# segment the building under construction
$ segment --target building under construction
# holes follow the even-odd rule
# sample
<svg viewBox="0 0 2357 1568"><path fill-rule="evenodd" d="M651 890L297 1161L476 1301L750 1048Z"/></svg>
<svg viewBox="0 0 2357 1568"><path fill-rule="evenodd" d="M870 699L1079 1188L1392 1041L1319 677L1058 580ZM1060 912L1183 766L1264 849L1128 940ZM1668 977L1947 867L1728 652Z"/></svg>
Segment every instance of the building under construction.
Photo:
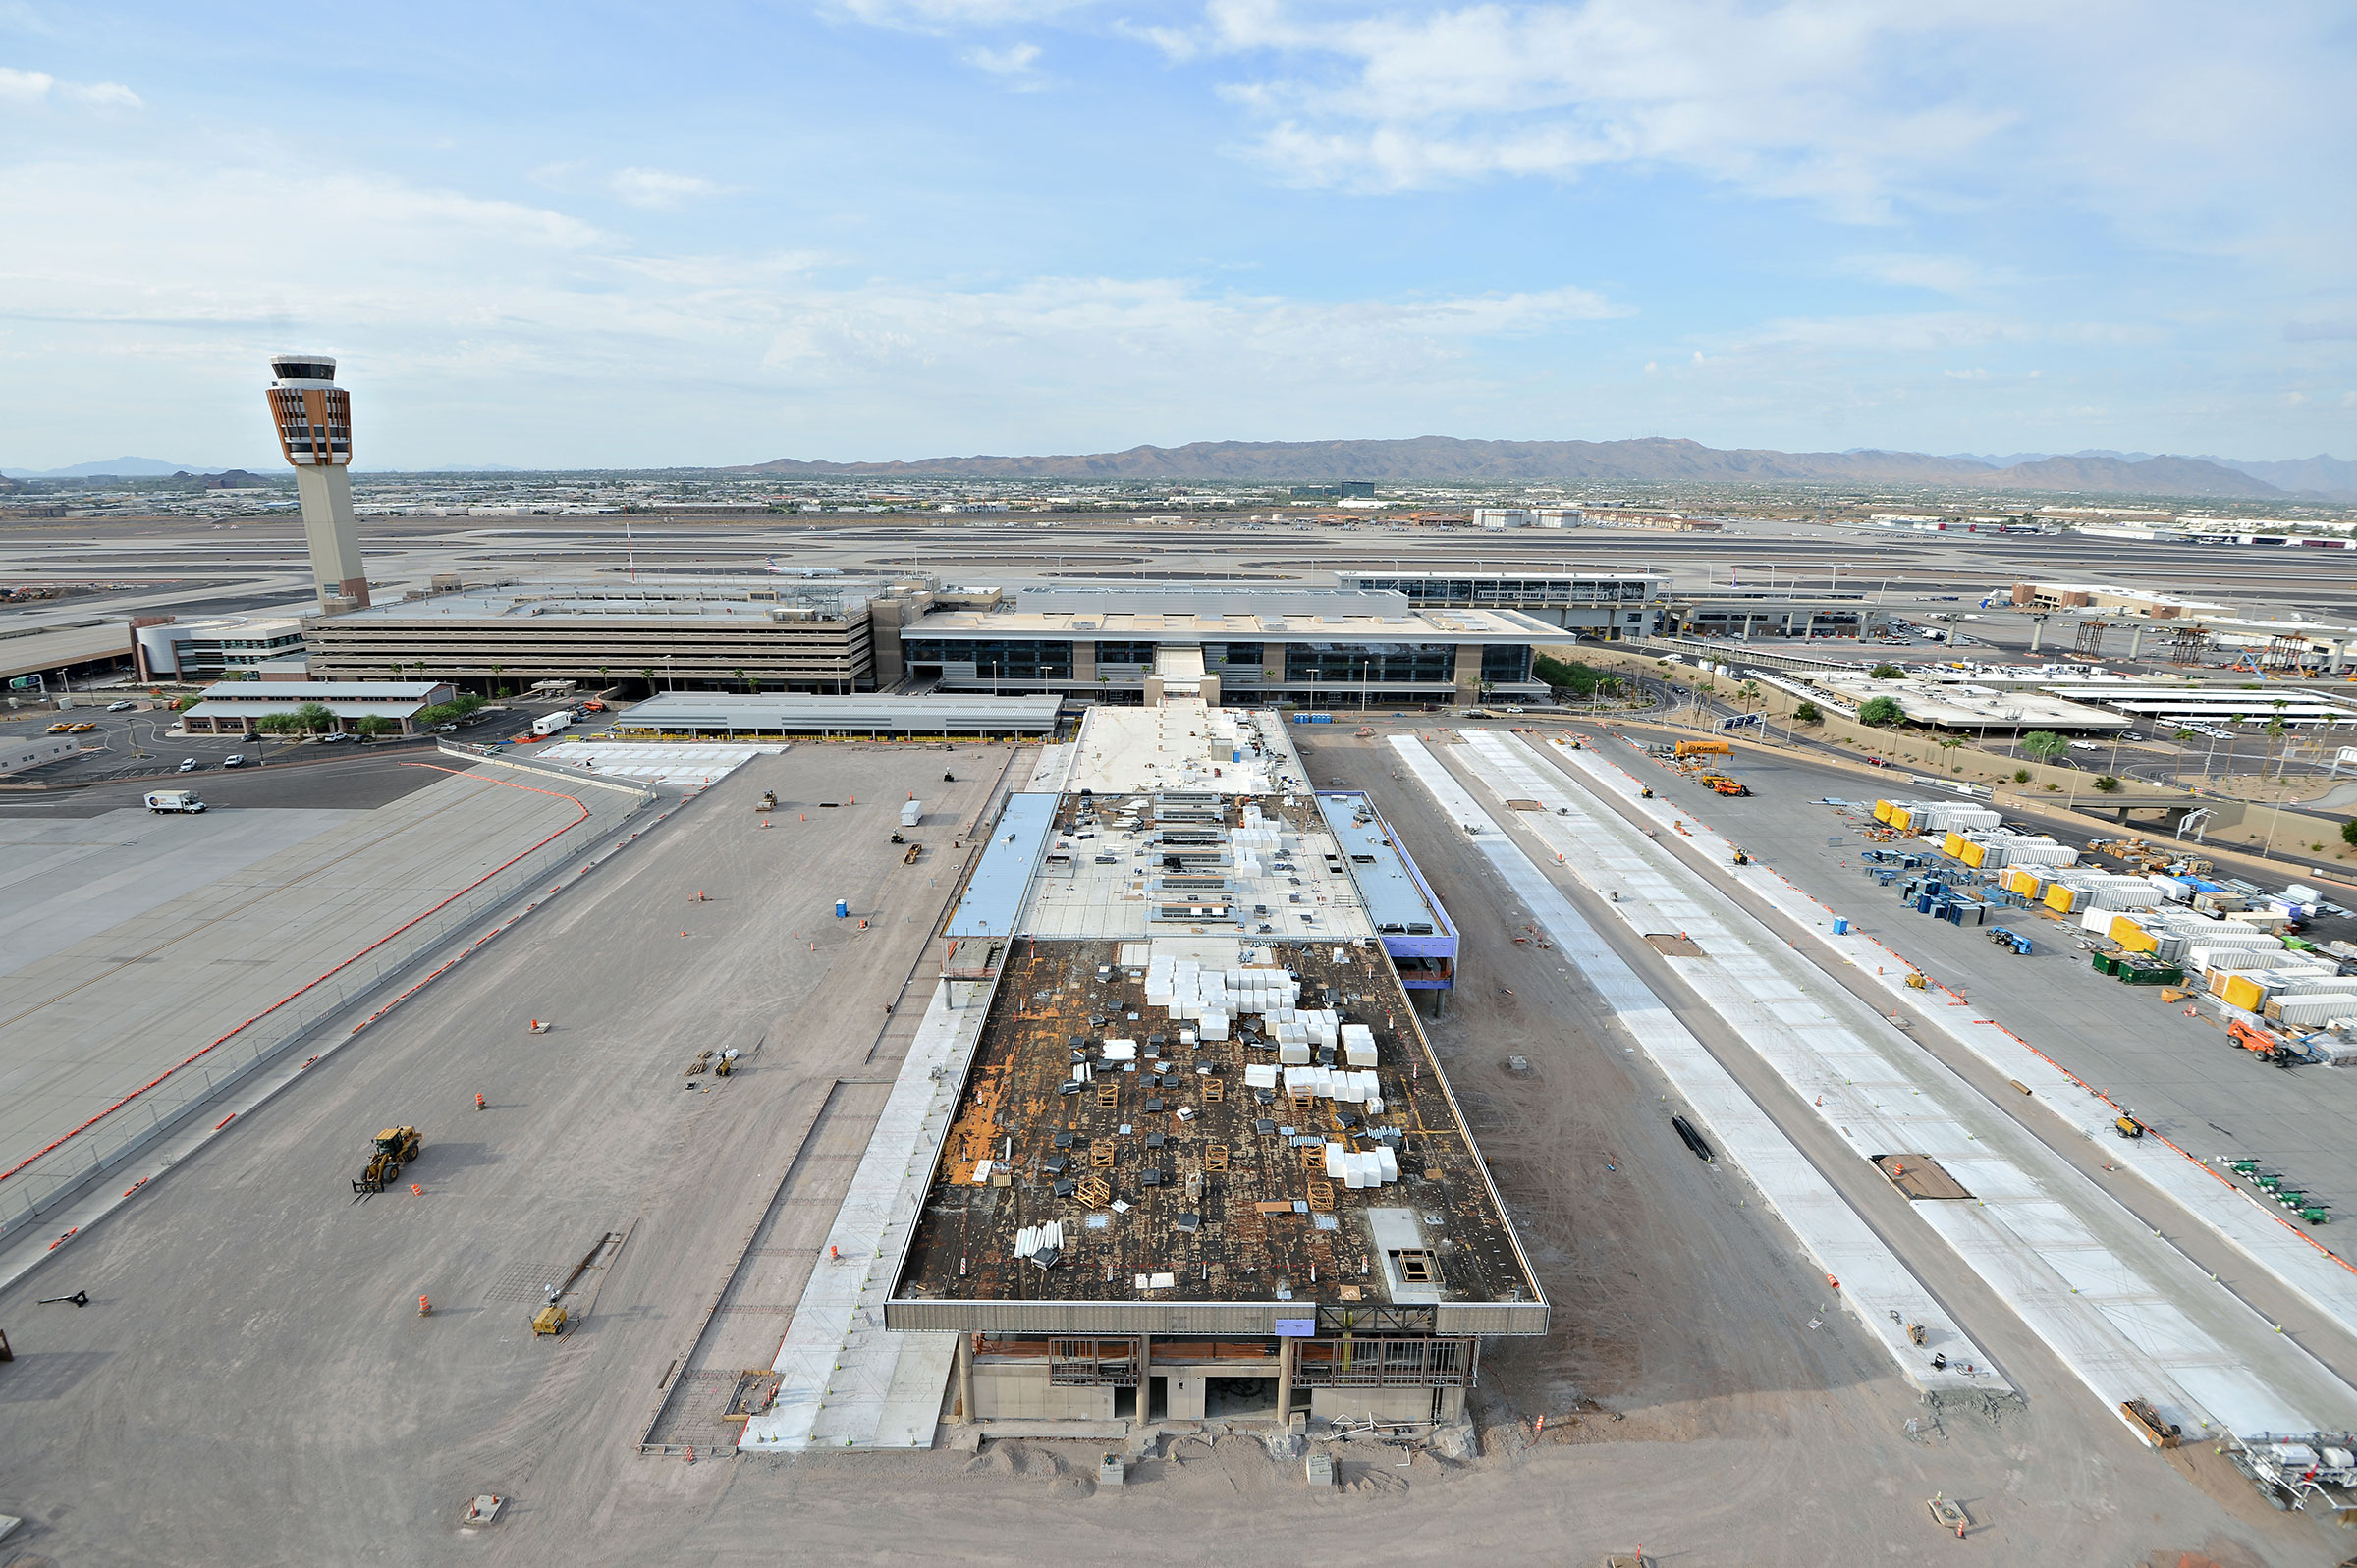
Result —
<svg viewBox="0 0 2357 1568"><path fill-rule="evenodd" d="M1356 878L1377 862L1334 829L1363 814L1313 792L1276 714L1217 708L1182 693L1152 709L1096 709L1071 746L1052 747L1032 777L1052 788L1011 796L945 933L956 947L948 967L988 998L909 1224L886 1255L885 1327L916 1338L954 1332L952 1419L1063 1423L1096 1433L1112 1423L1332 1419L1425 1425L1462 1420L1485 1336L1546 1332L1546 1303Z"/></svg>

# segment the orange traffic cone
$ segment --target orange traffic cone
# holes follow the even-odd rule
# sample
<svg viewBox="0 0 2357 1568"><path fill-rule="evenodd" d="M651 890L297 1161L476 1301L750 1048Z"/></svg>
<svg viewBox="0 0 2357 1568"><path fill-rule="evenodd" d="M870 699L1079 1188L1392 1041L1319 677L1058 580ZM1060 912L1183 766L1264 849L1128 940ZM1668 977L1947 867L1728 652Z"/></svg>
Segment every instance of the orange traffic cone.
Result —
<svg viewBox="0 0 2357 1568"><path fill-rule="evenodd" d="M422 1188L420 1184L411 1182L411 1187L413 1196L422 1196Z"/></svg>
<svg viewBox="0 0 2357 1568"><path fill-rule="evenodd" d="M419 1316L430 1315L430 1301L426 1295L422 1294L417 1298Z"/></svg>

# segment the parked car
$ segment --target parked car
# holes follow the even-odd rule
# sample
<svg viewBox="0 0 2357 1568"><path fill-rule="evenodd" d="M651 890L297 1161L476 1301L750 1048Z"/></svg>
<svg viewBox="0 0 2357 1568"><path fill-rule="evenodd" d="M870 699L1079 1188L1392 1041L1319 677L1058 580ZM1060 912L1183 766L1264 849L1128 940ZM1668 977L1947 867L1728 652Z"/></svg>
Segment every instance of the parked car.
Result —
<svg viewBox="0 0 2357 1568"><path fill-rule="evenodd" d="M79 722L67 726L67 733L84 733L96 730L98 727L94 722Z"/></svg>
<svg viewBox="0 0 2357 1568"><path fill-rule="evenodd" d="M125 698L109 704L105 710L110 713L134 710L137 706L136 702Z"/></svg>
<svg viewBox="0 0 2357 1568"><path fill-rule="evenodd" d="M197 759L193 757L189 757L182 760L177 771L183 773L196 771L200 765Z"/></svg>
<svg viewBox="0 0 2357 1568"><path fill-rule="evenodd" d="M323 734L318 737L318 741L323 744L347 741L353 737L347 732L339 730Z"/></svg>
<svg viewBox="0 0 2357 1568"><path fill-rule="evenodd" d="M451 732L456 730L459 727L456 723L444 723L434 727L435 732Z"/></svg>
<svg viewBox="0 0 2357 1568"><path fill-rule="evenodd" d="M247 758L242 753L233 753L223 759L222 766L226 769L243 767L246 763Z"/></svg>
<svg viewBox="0 0 2357 1568"><path fill-rule="evenodd" d="M72 727L69 723L61 721L47 725L46 732L53 734L65 733L70 731Z"/></svg>

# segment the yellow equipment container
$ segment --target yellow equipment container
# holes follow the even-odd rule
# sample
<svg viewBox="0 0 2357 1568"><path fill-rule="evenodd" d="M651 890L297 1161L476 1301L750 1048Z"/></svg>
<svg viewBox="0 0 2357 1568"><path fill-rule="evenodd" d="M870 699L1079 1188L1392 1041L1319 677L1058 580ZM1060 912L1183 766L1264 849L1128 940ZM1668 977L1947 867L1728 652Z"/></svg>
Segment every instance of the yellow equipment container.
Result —
<svg viewBox="0 0 2357 1568"><path fill-rule="evenodd" d="M1889 823L1894 808L1892 802L1886 798L1878 798L1875 803L1873 814L1877 822Z"/></svg>
<svg viewBox="0 0 2357 1568"><path fill-rule="evenodd" d="M2130 915L2115 915L2109 928L2109 937L2125 950L2139 952L2157 951L2158 940Z"/></svg>
<svg viewBox="0 0 2357 1568"><path fill-rule="evenodd" d="M2056 883L2047 890L2043 901L2049 907L2065 914L2073 912L2078 895L2078 892L2061 883Z"/></svg>
<svg viewBox="0 0 2357 1568"><path fill-rule="evenodd" d="M1961 842L1960 848L1957 852L1965 864L1970 867L1978 868L1983 866L1989 851L1989 845L1976 841L1966 840Z"/></svg>
<svg viewBox="0 0 2357 1568"><path fill-rule="evenodd" d="M1943 853L1951 858L1961 858L1967 842L1961 834L1955 831L1949 831L1945 834L1942 845Z"/></svg>
<svg viewBox="0 0 2357 1568"><path fill-rule="evenodd" d="M1887 820L1891 827L1904 832L1911 826L1912 814L1907 808L1893 805L1891 816Z"/></svg>
<svg viewBox="0 0 2357 1568"><path fill-rule="evenodd" d="M531 1324L534 1336L551 1336L561 1334L569 1320L568 1308L552 1304L541 1309L532 1319Z"/></svg>
<svg viewBox="0 0 2357 1568"><path fill-rule="evenodd" d="M2004 872L2001 885L2009 892L2028 898L2042 898L2046 889L2046 882L2038 873L2027 868L2011 868Z"/></svg>
<svg viewBox="0 0 2357 1568"><path fill-rule="evenodd" d="M2246 974L2237 973L2230 976L2220 994L2228 1004L2256 1012L2262 1009L2269 990L2255 978Z"/></svg>

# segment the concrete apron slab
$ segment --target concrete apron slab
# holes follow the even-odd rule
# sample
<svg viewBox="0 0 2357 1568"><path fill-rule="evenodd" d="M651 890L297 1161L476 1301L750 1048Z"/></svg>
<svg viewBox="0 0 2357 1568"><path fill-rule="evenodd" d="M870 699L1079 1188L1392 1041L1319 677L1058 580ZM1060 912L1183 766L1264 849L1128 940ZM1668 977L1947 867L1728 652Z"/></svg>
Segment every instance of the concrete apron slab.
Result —
<svg viewBox="0 0 2357 1568"><path fill-rule="evenodd" d="M793 1452L812 1448L930 1448L956 1350L955 1332L898 1332L883 1327L884 1310L983 1026L995 983L942 980L937 985L772 1365L782 1378L771 1409L746 1421L740 1452Z"/></svg>
<svg viewBox="0 0 2357 1568"><path fill-rule="evenodd" d="M2150 1400L2190 1431L2247 1433L2344 1428L2357 1418L2357 1394L1958 1077L1856 1000L1661 843L1621 818L1515 736L1472 730L1465 740L1492 784L1546 808L1519 818L1586 883L1621 895L1615 912L1637 929L1685 931L1703 947L1704 957L1678 960L1681 978L1862 1157L1901 1151L1930 1154L1973 1192L1971 1201L1917 1203L1915 1210L2113 1410L2131 1396ZM1702 831L1674 807L1669 832ZM1555 757L1577 769L1587 753L1562 748Z"/></svg>
<svg viewBox="0 0 2357 1568"><path fill-rule="evenodd" d="M1814 1265L1836 1281L1841 1302L1928 1401L2011 1397L2016 1392L1963 1329L1675 1015L1546 878L1490 813L1412 737L1396 737L1391 743L1453 821L1474 827L1473 840L1614 1011L1622 1027L1703 1119L1717 1145L1793 1233ZM1908 1323L1924 1325L1927 1343L1918 1348L1905 1333ZM1935 1353L1946 1357L1945 1371L1931 1366Z"/></svg>
<svg viewBox="0 0 2357 1568"><path fill-rule="evenodd" d="M1854 931L1837 936L1831 930L1836 913L1772 869L1757 863L1727 873L1810 933L1816 945L1873 979L1897 1003L2004 1076L2022 1084L2082 1135L2105 1149L2107 1158L2159 1191L2318 1310L2357 1332L2357 1268L2220 1178L2197 1158L2155 1132L2130 1144L2113 1136L2113 1121L2121 1108L2019 1037L1943 986L1919 993L1904 984L1912 964L1875 938ZM1660 800L1640 797L1640 782L1597 753L1557 743L1547 748L1551 758L1663 826L1682 820L1700 849L1724 860L1732 859L1729 842L1698 820Z"/></svg>

